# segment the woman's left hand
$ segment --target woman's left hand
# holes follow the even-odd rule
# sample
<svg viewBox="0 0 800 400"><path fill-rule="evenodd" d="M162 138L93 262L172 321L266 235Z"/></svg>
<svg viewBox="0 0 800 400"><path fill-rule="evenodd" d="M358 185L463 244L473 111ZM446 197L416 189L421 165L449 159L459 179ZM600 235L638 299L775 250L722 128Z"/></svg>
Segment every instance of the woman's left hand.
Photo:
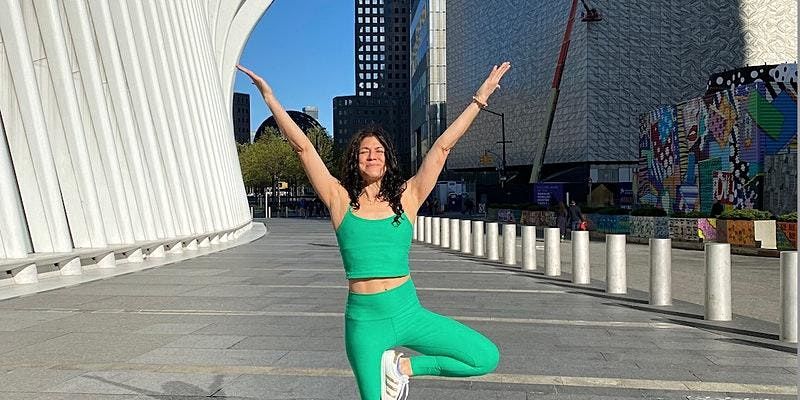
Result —
<svg viewBox="0 0 800 400"><path fill-rule="evenodd" d="M273 94L272 89L264 79L249 69L245 67L240 64L237 64L237 68L244 73L249 76L253 83L259 90L265 98L268 96Z"/></svg>
<svg viewBox="0 0 800 400"><path fill-rule="evenodd" d="M488 105L488 99L494 92L494 91L500 87L499 83L503 75L511 68L510 62L504 62L499 66L495 65L486 80L480 87L476 93L476 98L481 102Z"/></svg>

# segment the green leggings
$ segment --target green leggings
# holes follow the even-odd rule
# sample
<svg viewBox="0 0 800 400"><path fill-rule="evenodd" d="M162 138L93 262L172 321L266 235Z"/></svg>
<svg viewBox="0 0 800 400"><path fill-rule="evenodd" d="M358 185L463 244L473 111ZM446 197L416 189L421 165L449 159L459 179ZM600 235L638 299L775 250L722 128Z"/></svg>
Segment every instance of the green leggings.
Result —
<svg viewBox="0 0 800 400"><path fill-rule="evenodd" d="M387 291L371 294L349 293L345 315L345 343L347 355L356 379L362 400L380 400L382 373L380 366L382 353L397 346L406 347L423 354L409 358L413 375L430 375L456 377L463 377L487 374L495 369L499 360L499 352L495 344L476 331L454 320L424 309L417 298L415 286L410 279L402 285Z"/></svg>

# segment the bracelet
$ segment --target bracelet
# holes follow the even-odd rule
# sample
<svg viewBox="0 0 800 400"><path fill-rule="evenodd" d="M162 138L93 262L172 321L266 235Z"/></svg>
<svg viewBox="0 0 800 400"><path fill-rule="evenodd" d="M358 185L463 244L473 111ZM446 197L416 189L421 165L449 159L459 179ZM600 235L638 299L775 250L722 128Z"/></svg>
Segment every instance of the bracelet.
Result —
<svg viewBox="0 0 800 400"><path fill-rule="evenodd" d="M486 108L487 106L487 104L479 100L476 96L472 96L472 100L481 108Z"/></svg>

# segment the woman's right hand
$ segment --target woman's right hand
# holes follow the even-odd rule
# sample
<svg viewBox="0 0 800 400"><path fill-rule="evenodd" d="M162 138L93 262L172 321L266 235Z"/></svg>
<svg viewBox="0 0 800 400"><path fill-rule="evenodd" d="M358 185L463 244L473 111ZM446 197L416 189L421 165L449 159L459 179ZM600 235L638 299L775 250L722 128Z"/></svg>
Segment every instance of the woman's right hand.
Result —
<svg viewBox="0 0 800 400"><path fill-rule="evenodd" d="M488 104L489 97L500 87L499 82L505 74L511 67L510 62L504 62L499 66L495 65L487 78L477 91L475 97L484 104Z"/></svg>
<svg viewBox="0 0 800 400"><path fill-rule="evenodd" d="M263 78L256 74L252 71L245 67L240 64L237 64L237 68L241 71L248 75L251 79L253 84L257 86L257 87L264 97L268 96L273 94L272 89Z"/></svg>

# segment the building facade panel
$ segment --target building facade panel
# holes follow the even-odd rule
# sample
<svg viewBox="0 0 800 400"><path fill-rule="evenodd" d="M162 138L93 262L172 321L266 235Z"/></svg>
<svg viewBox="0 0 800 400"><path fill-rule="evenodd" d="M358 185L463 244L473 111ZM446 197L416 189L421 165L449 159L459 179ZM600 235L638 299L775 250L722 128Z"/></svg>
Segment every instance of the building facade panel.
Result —
<svg viewBox="0 0 800 400"><path fill-rule="evenodd" d="M128 196L129 199L135 199L140 213L136 219L141 222L143 231L135 240L144 240L148 238L163 237L163 231L159 209L155 205L155 191L147 169L142 151L142 144L138 132L139 128L133 116L133 106L126 82L118 45L115 37L109 8L102 2L89 3L89 20L94 29L96 47L98 51L97 58L102 66L100 79L106 87L109 107L109 116L116 121L121 147L118 151L120 160L126 160L132 180L132 191L135 196Z"/></svg>
<svg viewBox="0 0 800 400"><path fill-rule="evenodd" d="M197 116L191 122L193 135L187 137L188 142L198 145L197 155L198 163L205 176L209 177L202 186L208 200L210 217L205 225L213 231L224 225L221 216L224 205L221 201L220 194L212 189L219 186L219 175L211 173L215 168L211 154L213 147L208 140L209 133L207 127L212 126L208 120L208 112L205 107L203 94L200 90L200 85L188 84L185 89L186 95L199 100L190 102L191 115ZM176 49L179 55L178 60L192 60L183 73L188 73L194 76L199 76L197 70L197 61L189 51L194 45L185 27L184 14L176 9L176 4L171 3L162 3L161 12L165 20L175 22L164 26L171 26L175 40Z"/></svg>
<svg viewBox="0 0 800 400"><path fill-rule="evenodd" d="M410 37L410 83L411 101L410 124L410 142L412 171L416 171L427 152L446 127L446 41L446 0L417 0L411 10Z"/></svg>
<svg viewBox="0 0 800 400"><path fill-rule="evenodd" d="M580 10L575 21L557 109L544 161L545 165L633 163L638 159L638 116L659 105L679 102L702 94L709 74L746 66L785 62L796 59L796 4L789 1L744 0L735 2L700 2L685 0L669 0L659 2L592 0L590 4L602 13L603 20L595 22L582 22ZM493 62L511 60L513 66L502 87L491 99L490 109L505 113L507 139L513 141L507 155L509 165L530 165L546 120L546 105L571 1L543 2L510 1L503 7L476 0L449 0L447 4L448 33L447 50L448 99L451 108L466 104ZM494 116L483 113L450 155L448 166L458 169L480 168L479 158L487 149L498 152L499 121ZM458 116L451 112L448 121Z"/></svg>
<svg viewBox="0 0 800 400"><path fill-rule="evenodd" d="M52 153L44 111L44 100L41 95L38 83L46 58L32 58L36 55L41 56L43 52L40 40L29 41L28 27L35 24L35 15L30 4L11 3L8 12L0 13L0 30L3 36L8 74L1 82L11 88L3 90L3 113L7 138L13 162L24 166L17 174L17 181L23 183L20 190L26 217L29 222L32 247L48 251L65 251L72 248L72 244L55 164ZM32 35L38 40L38 31Z"/></svg>
<svg viewBox="0 0 800 400"><path fill-rule="evenodd" d="M512 1L509 6L497 7L491 3L474 0L448 0L447 5L447 76L448 124L458 117L458 111L467 104L494 64L508 60L512 62L512 70L504 79L504 84L490 99L489 109L505 114L506 139L513 142L507 149L506 159L509 166L530 164L533 153L539 145L533 138L541 133L547 114L547 102L569 8L569 2L532 2ZM548 157L572 158L580 160L585 152L585 103L578 100L586 96L576 92L586 86L580 72L585 70L584 29L576 23L561 89L560 100L551 137L551 143L566 143L548 149ZM487 113L482 113L449 156L448 167L455 169L480 168L479 158L486 150L501 154L500 118ZM570 117L565 120L561 115Z"/></svg>
<svg viewBox="0 0 800 400"><path fill-rule="evenodd" d="M203 53L206 40L197 33L193 2L177 2L172 5L176 11L175 16L187 41L185 48L189 56L194 62L192 75L199 77L203 82L196 86L201 98L199 102L202 106L204 123L213 129L201 129L207 144L207 155L210 169L219 171L213 175L216 180L215 187L226 187L229 179L227 175L229 171L225 167L225 147L220 145L221 141L229 138L220 138L220 130L223 125L219 118L218 112L222 111L226 115L225 109L219 110L214 102L219 94L215 92L213 85L213 75L209 71L212 58ZM225 192L214 191L213 193L217 198L219 206L217 210L219 225L226 226L231 218L229 193Z"/></svg>

